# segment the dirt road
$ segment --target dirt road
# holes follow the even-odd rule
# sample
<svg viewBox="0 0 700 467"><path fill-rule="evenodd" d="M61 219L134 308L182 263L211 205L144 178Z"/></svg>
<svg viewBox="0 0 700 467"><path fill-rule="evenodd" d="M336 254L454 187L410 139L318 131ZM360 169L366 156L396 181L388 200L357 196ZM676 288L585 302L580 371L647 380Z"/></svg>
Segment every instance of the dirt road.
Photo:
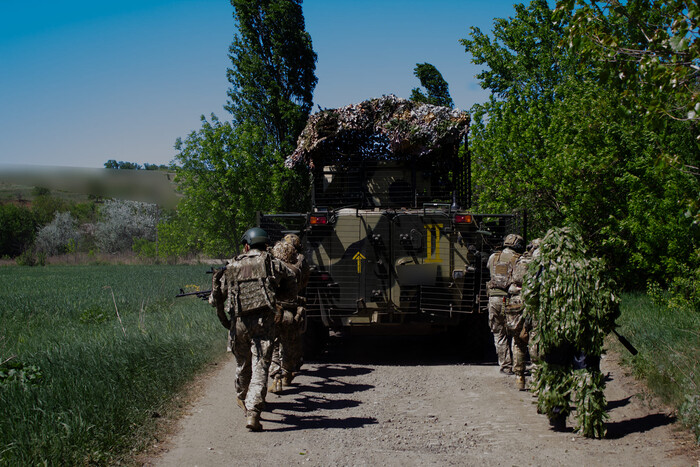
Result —
<svg viewBox="0 0 700 467"><path fill-rule="evenodd" d="M431 339L347 339L335 338L323 360L306 364L303 373L280 395L268 394L268 410L262 417L264 433L251 433L246 430L242 411L234 402L233 384L234 366L232 356L205 383L203 392L179 424L174 435L159 448L166 449L158 456L147 460L145 465L166 466L284 465L373 465L388 466L425 465L475 465L700 466L700 456L687 433L678 430L670 416L639 397L639 386L616 364L614 355L605 355L601 369L610 375L606 392L610 410L607 440L589 440L569 432L551 432L546 418L536 413L532 393L515 390L514 377L502 375L491 360L463 363L447 355L439 340Z"/></svg>

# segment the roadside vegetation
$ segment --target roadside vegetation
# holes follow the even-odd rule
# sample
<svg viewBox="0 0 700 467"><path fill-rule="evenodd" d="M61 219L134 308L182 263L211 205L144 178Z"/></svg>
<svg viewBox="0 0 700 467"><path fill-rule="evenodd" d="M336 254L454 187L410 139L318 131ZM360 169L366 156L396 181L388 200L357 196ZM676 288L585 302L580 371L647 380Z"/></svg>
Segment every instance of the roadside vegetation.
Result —
<svg viewBox="0 0 700 467"><path fill-rule="evenodd" d="M620 317L617 321L620 333L630 340L640 353L633 357L620 345L618 349L624 363L632 369L637 378L645 380L650 390L661 398L663 402L676 409L678 419L694 433L696 442L700 444L700 314L687 306L674 306L667 295L658 289L652 287L649 294L637 293L625 294L622 299Z"/></svg>
<svg viewBox="0 0 700 467"><path fill-rule="evenodd" d="M0 267L0 274L0 379L0 406L4 408L0 421L0 465L75 465L112 463L132 450L141 448L149 438L157 420L164 413L174 394L206 364L224 353L225 337L208 304L190 297L176 300L174 296L183 285L189 291L210 288L210 276L204 274L207 266L168 266L105 265L95 266Z"/></svg>

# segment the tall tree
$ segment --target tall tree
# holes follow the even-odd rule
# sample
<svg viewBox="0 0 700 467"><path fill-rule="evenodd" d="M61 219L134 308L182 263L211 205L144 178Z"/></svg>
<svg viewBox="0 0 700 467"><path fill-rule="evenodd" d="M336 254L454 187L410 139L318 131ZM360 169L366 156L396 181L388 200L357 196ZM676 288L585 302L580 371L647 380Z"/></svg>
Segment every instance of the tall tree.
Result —
<svg viewBox="0 0 700 467"><path fill-rule="evenodd" d="M414 70L414 75L420 80L421 86L426 90L425 94L420 88L413 88L411 95L411 100L435 105L444 106L452 108L454 104L450 94L448 85L439 71L431 64L427 63L417 64Z"/></svg>
<svg viewBox="0 0 700 467"><path fill-rule="evenodd" d="M260 126L270 135L275 149L286 155L293 150L297 138L303 129L313 104L313 91L317 82L315 74L315 64L317 57L312 48L311 36L305 31L305 24L300 0L232 0L237 31L228 52L233 66L226 71L231 87L228 92L229 101L225 107L232 115L234 124L250 123Z"/></svg>

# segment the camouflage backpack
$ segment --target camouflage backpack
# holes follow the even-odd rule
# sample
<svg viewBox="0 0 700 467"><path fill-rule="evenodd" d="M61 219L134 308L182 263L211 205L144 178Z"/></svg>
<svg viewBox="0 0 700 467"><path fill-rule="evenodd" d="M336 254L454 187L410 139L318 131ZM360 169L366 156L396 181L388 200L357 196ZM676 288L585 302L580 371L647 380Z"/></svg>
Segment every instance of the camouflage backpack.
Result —
<svg viewBox="0 0 700 467"><path fill-rule="evenodd" d="M516 263L521 255L510 249L505 249L505 250L495 253L494 259L490 269L491 278L487 285L488 289L498 289L506 291L512 280L512 273Z"/></svg>
<svg viewBox="0 0 700 467"><path fill-rule="evenodd" d="M268 252L253 251L238 256L227 268L226 273L229 284L229 297L234 301L231 305L237 315L243 315L261 311L275 309L275 291L271 281L272 273L272 259Z"/></svg>

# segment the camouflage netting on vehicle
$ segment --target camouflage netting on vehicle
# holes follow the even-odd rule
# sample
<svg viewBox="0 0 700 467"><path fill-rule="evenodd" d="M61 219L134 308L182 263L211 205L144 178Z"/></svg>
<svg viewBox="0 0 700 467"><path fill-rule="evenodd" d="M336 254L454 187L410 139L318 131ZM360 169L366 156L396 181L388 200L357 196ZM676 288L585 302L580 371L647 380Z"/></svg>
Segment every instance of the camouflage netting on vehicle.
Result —
<svg viewBox="0 0 700 467"><path fill-rule="evenodd" d="M330 162L340 164L353 158L371 158L387 160L426 156L446 151L453 152L467 133L470 120L468 113L455 109L420 103L389 95L340 108L324 110L311 116L298 141L297 149L284 163L289 169L303 164L311 168Z"/></svg>

